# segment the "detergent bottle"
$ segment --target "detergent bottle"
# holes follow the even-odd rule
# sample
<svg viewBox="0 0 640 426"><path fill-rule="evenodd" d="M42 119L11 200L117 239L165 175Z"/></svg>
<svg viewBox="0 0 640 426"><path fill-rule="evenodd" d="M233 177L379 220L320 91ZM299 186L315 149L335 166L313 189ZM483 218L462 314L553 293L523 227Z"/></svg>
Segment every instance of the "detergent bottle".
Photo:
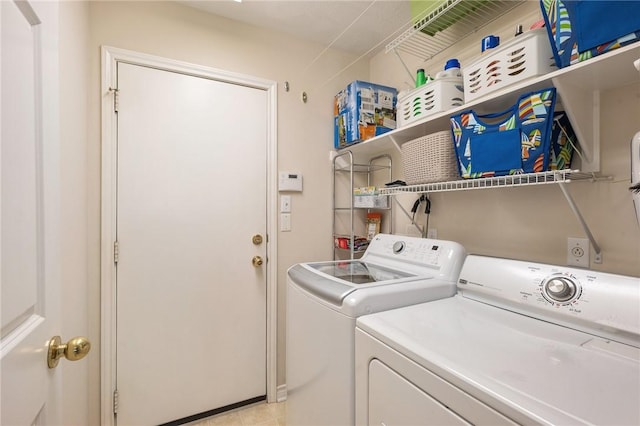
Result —
<svg viewBox="0 0 640 426"><path fill-rule="evenodd" d="M444 78L451 78L453 77L458 78L462 78L462 74L460 68L460 64L458 59L452 58L447 61L444 67L444 70L437 73L436 76L436 80Z"/></svg>

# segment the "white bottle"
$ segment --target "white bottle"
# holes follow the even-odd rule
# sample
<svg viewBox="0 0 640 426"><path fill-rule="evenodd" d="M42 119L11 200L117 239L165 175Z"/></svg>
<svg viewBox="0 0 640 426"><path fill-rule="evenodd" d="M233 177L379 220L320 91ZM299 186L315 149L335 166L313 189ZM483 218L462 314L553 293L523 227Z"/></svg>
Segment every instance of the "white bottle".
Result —
<svg viewBox="0 0 640 426"><path fill-rule="evenodd" d="M462 78L462 74L460 68L460 64L457 59L453 58L448 60L444 66L444 70L437 73L436 76L436 80L447 78Z"/></svg>

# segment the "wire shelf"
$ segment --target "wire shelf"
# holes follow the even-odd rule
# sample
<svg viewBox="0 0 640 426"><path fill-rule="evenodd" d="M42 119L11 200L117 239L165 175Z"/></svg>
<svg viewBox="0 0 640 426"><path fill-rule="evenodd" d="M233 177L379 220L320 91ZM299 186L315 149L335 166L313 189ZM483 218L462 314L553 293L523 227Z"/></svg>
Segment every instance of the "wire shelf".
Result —
<svg viewBox="0 0 640 426"><path fill-rule="evenodd" d="M598 177L592 173L585 173L578 170L562 170L558 171L553 171L536 173L518 174L495 177L462 180L394 187L384 188L379 189L379 195L397 195L403 193L426 193L459 191L481 189L499 188L548 184L568 183L574 181L586 181L607 180L611 177Z"/></svg>
<svg viewBox="0 0 640 426"><path fill-rule="evenodd" d="M417 22L409 25L400 35L386 46L385 54L395 49L406 52L424 59L429 59L462 39L472 34L525 2L525 0L488 1L486 0L447 0L437 10L424 12L424 16L419 16ZM426 34L423 30L433 34L433 35Z"/></svg>

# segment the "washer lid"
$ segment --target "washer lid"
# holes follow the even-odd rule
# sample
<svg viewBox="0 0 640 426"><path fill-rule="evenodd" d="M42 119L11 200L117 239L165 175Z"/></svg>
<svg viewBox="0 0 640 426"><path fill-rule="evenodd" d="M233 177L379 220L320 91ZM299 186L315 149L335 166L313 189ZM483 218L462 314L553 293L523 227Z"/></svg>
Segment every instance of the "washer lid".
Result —
<svg viewBox="0 0 640 426"><path fill-rule="evenodd" d="M399 282L417 277L417 275L407 272L387 268L374 264L357 260L351 261L342 261L299 264L290 268L288 273L293 282L300 287L319 297L336 305L340 305L345 297L358 288Z"/></svg>
<svg viewBox="0 0 640 426"><path fill-rule="evenodd" d="M464 298L458 295L450 298L361 317L356 321L359 328L441 377L519 423L566 424L640 424L640 348L619 343Z"/></svg>
<svg viewBox="0 0 640 426"><path fill-rule="evenodd" d="M414 276L415 274L394 270L370 263L357 260L353 260L355 261L310 263L306 264L311 268L328 275L350 283L352 285L358 285L393 280Z"/></svg>

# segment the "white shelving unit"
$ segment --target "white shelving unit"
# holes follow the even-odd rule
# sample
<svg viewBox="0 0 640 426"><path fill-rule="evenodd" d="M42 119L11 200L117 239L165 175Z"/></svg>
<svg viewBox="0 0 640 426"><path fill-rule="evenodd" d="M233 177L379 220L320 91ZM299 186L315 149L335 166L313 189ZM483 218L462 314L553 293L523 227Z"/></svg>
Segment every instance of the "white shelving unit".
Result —
<svg viewBox="0 0 640 426"><path fill-rule="evenodd" d="M484 178L450 181L382 189L379 193L389 195L396 195L404 193L422 193L445 192L500 188L550 184L556 184L560 189L594 249L594 263L602 263L602 255L600 247L566 187L565 184L575 181L587 181L610 180L610 177L599 177L594 173L586 173L575 170L561 170L536 173L521 174Z"/></svg>
<svg viewBox="0 0 640 426"><path fill-rule="evenodd" d="M561 170L557 171L552 171L536 173L520 174L485 178L481 178L412 185L380 189L380 194L395 195L408 192L413 193L426 193L460 191L525 186L548 184L556 184L569 183L573 181L591 181L609 179L605 177L598 177L592 173L585 173L575 170Z"/></svg>
<svg viewBox="0 0 640 426"><path fill-rule="evenodd" d="M455 108L428 116L395 130L346 148L356 161L381 155L395 149L401 151L402 144L422 136L449 129L451 116L470 109L482 114L505 110L515 102L520 94L549 87L555 87L558 95L557 106L567 113L580 145L581 155L574 163L579 163L579 170L567 170L445 182L381 189L381 194L395 195L409 192L414 193L444 192L548 184L555 184L559 187L595 250L595 263L602 263L601 250L565 185L573 181L609 179L596 176L600 169L600 92L640 82L640 76L634 66L634 61L640 59L640 43L635 43L539 77L515 83ZM411 25L386 47L386 52L404 51L426 60L430 58L522 4L525 0L517 0L465 3L461 0L448 0L436 10L427 12ZM433 35L425 34L423 29L435 29Z"/></svg>
<svg viewBox="0 0 640 426"><path fill-rule="evenodd" d="M355 249L355 241L356 237L366 237L365 221L364 214L371 212L385 212L384 220L389 233L393 233L393 216L392 199L388 199L387 207L381 208L356 207L354 192L356 180L356 175L366 177L366 186L390 182L392 178L392 159L390 155L384 154L373 157L365 163L355 163L352 153L348 150L344 150L333 158L333 238L346 238L350 240L349 248L339 248L334 241L334 260L344 259L345 255L350 259L360 258L367 248ZM346 194L338 190L337 185L341 177L347 179ZM359 220L363 224L356 226L356 215L360 216ZM342 226L338 226L338 222L347 222Z"/></svg>
<svg viewBox="0 0 640 426"><path fill-rule="evenodd" d="M500 19L503 15L526 2L526 0L508 0L476 1L472 3L468 0L447 0L436 9L432 11L426 11L421 16L417 16L417 23L408 25L401 34L385 46L385 52L402 51L426 60L436 55L455 43L477 32L483 27L496 20ZM440 29L432 35L425 34L423 30L435 24Z"/></svg>
<svg viewBox="0 0 640 426"><path fill-rule="evenodd" d="M579 169L584 172L599 172L600 165L600 91L626 86L640 81L640 75L632 63L640 57L640 43L635 43L578 64L558 70L543 76L520 82L484 96L462 106L431 115L403 127L346 148L353 152L356 159L369 158L387 152L395 147L399 150L402 144L421 136L450 128L450 116L469 109L473 109L481 113L488 113L502 110L513 104L521 93L552 86L556 87L560 102L570 119L581 147L584 158Z"/></svg>
<svg viewBox="0 0 640 426"><path fill-rule="evenodd" d="M519 94L552 86L556 88L559 97L558 101L568 115L580 144L582 155L578 160L580 169L446 182L383 189L382 193L393 195L409 192L416 193L441 192L547 184L558 185L595 251L594 263L602 263L601 249L564 184L579 180L605 180L609 178L596 176L600 169L600 93L605 90L622 87L639 82L640 76L632 63L640 58L640 43L635 43L574 65L528 80L517 83L455 108L429 116L388 133L348 147L356 158L372 158L395 148L400 152L402 144L422 136L450 128L450 116L469 109L482 113L488 113L503 110L515 102Z"/></svg>

